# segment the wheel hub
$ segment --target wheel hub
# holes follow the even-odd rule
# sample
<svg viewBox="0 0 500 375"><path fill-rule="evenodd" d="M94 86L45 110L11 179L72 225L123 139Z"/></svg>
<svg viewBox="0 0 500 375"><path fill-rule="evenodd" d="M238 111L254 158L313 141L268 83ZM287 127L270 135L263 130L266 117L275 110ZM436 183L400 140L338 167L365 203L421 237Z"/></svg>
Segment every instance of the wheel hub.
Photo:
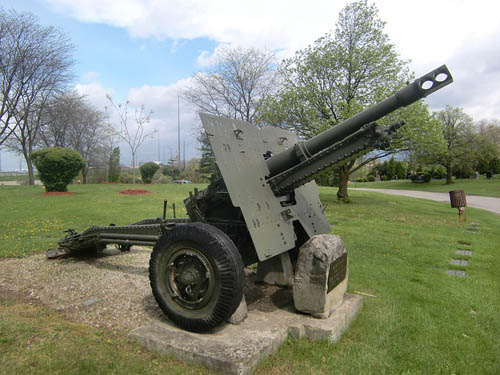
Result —
<svg viewBox="0 0 500 375"><path fill-rule="evenodd" d="M197 284L203 281L199 273L196 269L192 268L185 270L179 277L179 282L182 284Z"/></svg>
<svg viewBox="0 0 500 375"><path fill-rule="evenodd" d="M214 276L213 269L208 260L201 252L195 249L183 248L173 253L169 260L167 269L168 291L177 303L185 308L196 309L203 307L209 302L214 290Z"/></svg>

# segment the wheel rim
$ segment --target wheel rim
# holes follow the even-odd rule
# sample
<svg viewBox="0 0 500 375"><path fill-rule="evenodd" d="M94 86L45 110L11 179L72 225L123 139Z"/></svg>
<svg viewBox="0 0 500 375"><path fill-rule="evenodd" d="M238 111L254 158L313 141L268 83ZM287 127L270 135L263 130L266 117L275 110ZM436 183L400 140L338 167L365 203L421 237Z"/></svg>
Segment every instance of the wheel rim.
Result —
<svg viewBox="0 0 500 375"><path fill-rule="evenodd" d="M171 253L167 261L166 278L167 290L170 296L178 305L191 310L199 309L205 306L211 301L215 291L215 274L214 269L205 255L196 249L189 247L183 247Z"/></svg>

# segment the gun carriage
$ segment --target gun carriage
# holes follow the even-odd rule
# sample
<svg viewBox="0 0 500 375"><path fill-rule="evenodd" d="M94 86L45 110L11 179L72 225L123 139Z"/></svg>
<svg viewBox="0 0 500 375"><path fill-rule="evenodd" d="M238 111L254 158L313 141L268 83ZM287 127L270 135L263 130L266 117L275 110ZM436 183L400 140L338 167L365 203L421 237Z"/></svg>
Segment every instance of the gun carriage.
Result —
<svg viewBox="0 0 500 375"><path fill-rule="evenodd" d="M117 244L121 250L128 250L133 245L153 246L149 269L150 282L154 296L160 307L171 320L184 329L195 331L207 331L229 318L239 306L243 296L244 266L278 257L283 262L294 263L300 248L310 237L331 232L314 178L320 172L332 166L337 166L372 150L387 147L392 135L405 123L401 122L385 127L374 122L397 109L408 105L452 83L452 76L444 64L402 88L394 95L316 136L306 141L299 141L293 132L273 127L259 129L246 122L204 114L199 115L213 150L222 178L212 181L204 191L194 190L184 202L189 218L182 219L174 218L147 219L127 226L94 226L80 233L71 229L59 243L59 251L69 253L98 251L110 244ZM335 283L345 278L345 272Z"/></svg>

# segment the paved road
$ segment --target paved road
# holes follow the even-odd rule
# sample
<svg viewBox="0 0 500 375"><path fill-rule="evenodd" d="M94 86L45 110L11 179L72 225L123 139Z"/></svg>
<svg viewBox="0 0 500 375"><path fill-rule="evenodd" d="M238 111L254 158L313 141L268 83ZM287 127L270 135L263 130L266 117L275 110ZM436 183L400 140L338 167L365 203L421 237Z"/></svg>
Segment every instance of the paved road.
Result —
<svg viewBox="0 0 500 375"><path fill-rule="evenodd" d="M427 199L437 201L448 202L450 201L448 193L431 192L407 190L383 189L359 188L353 189L354 190L359 190L383 193L387 194L400 195L417 198ZM500 198L487 197L472 195L467 195L466 199L467 201L467 206L486 210L500 215Z"/></svg>

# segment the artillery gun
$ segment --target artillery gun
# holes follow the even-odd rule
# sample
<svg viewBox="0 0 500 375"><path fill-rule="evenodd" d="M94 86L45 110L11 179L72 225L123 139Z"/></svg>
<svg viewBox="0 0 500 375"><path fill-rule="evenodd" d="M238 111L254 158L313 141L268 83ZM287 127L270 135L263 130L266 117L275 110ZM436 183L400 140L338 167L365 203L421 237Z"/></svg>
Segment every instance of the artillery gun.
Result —
<svg viewBox="0 0 500 375"><path fill-rule="evenodd" d="M102 250L109 243L118 244L122 250L128 250L132 244L154 246L150 260L149 275L154 296L164 313L174 322L184 329L195 331L206 331L215 327L230 317L242 302L244 279L243 266L279 259L283 266L292 265L297 258L300 247L314 235L330 233L330 229L314 178L318 173L331 166L337 166L372 150L385 148L393 135L404 122L399 122L387 127L379 126L375 121L401 107L406 106L440 89L453 81L447 67L443 65L402 88L395 95L314 137L306 141L299 141L293 132L273 127L259 129L246 122L201 113L200 117L214 153L222 178L215 180L203 191L194 190L184 202L189 219L151 219L124 226L94 226L81 233L71 230L59 243L59 251L70 252ZM346 278L346 266L344 261L336 271L335 284Z"/></svg>

